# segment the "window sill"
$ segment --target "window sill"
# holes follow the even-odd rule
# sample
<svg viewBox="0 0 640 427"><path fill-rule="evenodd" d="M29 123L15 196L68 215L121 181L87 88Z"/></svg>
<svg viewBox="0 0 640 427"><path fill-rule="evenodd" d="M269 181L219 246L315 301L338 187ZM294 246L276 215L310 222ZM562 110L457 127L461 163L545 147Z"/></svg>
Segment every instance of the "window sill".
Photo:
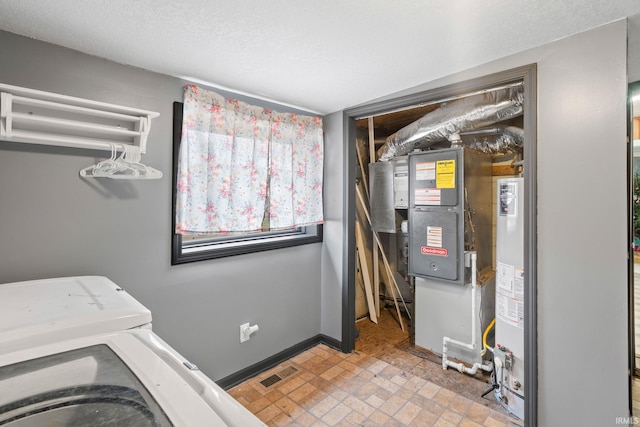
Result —
<svg viewBox="0 0 640 427"><path fill-rule="evenodd" d="M172 265L176 265L181 264L238 255L284 248L320 242L322 242L322 225L306 227L303 231L293 232L275 236L265 236L248 238L212 243L205 241L195 241L183 244L181 235L173 234Z"/></svg>

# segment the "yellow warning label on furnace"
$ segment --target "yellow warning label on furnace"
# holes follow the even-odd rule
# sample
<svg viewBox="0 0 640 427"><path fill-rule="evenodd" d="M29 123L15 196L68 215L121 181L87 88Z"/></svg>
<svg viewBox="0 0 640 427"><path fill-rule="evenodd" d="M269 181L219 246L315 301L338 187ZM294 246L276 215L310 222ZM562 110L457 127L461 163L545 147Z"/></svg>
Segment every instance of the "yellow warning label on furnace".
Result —
<svg viewBox="0 0 640 427"><path fill-rule="evenodd" d="M452 159L450 160L441 160L436 162L436 188L455 188L455 166L456 160Z"/></svg>

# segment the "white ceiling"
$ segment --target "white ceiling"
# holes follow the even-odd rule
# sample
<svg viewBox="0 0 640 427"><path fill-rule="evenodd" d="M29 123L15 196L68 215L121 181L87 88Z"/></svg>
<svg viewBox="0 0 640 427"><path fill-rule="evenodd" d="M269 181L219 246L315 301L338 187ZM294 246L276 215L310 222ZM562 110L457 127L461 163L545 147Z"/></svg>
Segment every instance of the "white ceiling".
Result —
<svg viewBox="0 0 640 427"><path fill-rule="evenodd" d="M60 45L122 63L275 101L320 113L330 113L383 96L615 20L640 13L640 0L285 0L0 0L0 29Z"/></svg>

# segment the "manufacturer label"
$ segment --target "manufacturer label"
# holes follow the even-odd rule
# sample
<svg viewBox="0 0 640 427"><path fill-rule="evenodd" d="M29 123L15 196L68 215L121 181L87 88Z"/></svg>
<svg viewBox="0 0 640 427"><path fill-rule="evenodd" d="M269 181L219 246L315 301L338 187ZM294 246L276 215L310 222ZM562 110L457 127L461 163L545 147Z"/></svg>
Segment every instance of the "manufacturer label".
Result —
<svg viewBox="0 0 640 427"><path fill-rule="evenodd" d="M415 168L415 177L416 181L428 181L435 180L436 176L436 167L435 162L417 162Z"/></svg>
<svg viewBox="0 0 640 427"><path fill-rule="evenodd" d="M441 248L425 246L421 246L421 254L426 255L430 255L446 257L448 256L448 250L445 248Z"/></svg>
<svg viewBox="0 0 640 427"><path fill-rule="evenodd" d="M428 226L427 229L427 247L436 248L443 248L442 239L442 227Z"/></svg>
<svg viewBox="0 0 640 427"><path fill-rule="evenodd" d="M499 214L502 216L514 216L514 217L518 215L517 208L517 184L513 182L509 182L507 183L501 183L499 186Z"/></svg>
<svg viewBox="0 0 640 427"><path fill-rule="evenodd" d="M441 190L432 188L416 188L415 191L415 205L441 205Z"/></svg>

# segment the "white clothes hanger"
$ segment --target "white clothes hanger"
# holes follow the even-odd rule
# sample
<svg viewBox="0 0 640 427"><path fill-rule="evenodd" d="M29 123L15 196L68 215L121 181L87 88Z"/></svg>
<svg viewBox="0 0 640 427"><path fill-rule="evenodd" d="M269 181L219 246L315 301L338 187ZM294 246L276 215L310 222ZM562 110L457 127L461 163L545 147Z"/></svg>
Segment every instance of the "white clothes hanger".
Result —
<svg viewBox="0 0 640 427"><path fill-rule="evenodd" d="M140 147L134 146L127 144L122 144L122 154L117 158L117 144L111 144L111 157L92 166L83 169L79 172L81 177L102 177L114 179L158 179L162 177L162 172L149 166L140 163L141 157Z"/></svg>
<svg viewBox="0 0 640 427"><path fill-rule="evenodd" d="M107 177L114 179L158 179L162 177L162 173L158 170L146 165L140 163L141 155L140 149L137 146L125 145L122 155L115 161L120 165L120 169L112 173Z"/></svg>
<svg viewBox="0 0 640 427"><path fill-rule="evenodd" d="M109 170L117 167L119 165L116 163L117 151L117 146L114 144L110 144L111 153L111 157L96 164L80 170L80 176L82 177L105 176Z"/></svg>

